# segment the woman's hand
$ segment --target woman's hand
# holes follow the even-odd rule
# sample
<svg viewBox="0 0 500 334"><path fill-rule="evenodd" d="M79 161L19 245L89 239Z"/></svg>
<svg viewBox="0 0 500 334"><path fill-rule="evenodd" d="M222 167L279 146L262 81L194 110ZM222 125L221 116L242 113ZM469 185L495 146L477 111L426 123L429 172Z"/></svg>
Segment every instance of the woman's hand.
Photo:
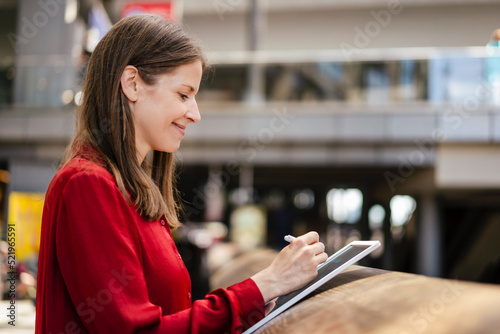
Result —
<svg viewBox="0 0 500 334"><path fill-rule="evenodd" d="M260 290L266 303L275 298L296 290L307 284L317 276L317 266L325 261L328 257L324 251L325 247L323 243L319 242L319 235L315 232L310 232L299 237L294 240L278 254L269 267L251 277Z"/></svg>

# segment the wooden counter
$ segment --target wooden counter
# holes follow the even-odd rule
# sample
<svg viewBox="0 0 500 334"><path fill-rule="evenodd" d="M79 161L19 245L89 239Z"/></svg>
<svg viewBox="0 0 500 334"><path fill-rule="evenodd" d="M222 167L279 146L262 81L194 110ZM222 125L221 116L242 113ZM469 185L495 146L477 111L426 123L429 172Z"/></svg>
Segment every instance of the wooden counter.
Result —
<svg viewBox="0 0 500 334"><path fill-rule="evenodd" d="M430 333L434 334L447 333L459 334L464 333L500 333L500 286L434 278L397 272L393 272L357 266L352 266L326 284L325 290L301 302L278 316L255 333L270 334L284 333L289 334L356 333L405 334L416 333Z"/></svg>

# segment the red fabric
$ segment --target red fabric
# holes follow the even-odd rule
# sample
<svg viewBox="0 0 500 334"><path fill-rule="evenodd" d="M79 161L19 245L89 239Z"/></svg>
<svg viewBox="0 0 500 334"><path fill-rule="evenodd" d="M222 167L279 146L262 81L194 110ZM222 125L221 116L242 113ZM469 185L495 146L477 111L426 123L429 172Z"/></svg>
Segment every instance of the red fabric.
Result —
<svg viewBox="0 0 500 334"><path fill-rule="evenodd" d="M173 241L168 225L163 217L160 221L147 221L138 214L133 206L129 206L119 190L112 175L105 168L78 156L67 165L54 177L47 191L42 223L42 237L40 249L37 294L36 333L58 334L63 333L239 333L262 318L264 314L264 303L261 293L251 278L226 289L219 289L209 294L202 300L191 302L191 285L189 275Z"/></svg>

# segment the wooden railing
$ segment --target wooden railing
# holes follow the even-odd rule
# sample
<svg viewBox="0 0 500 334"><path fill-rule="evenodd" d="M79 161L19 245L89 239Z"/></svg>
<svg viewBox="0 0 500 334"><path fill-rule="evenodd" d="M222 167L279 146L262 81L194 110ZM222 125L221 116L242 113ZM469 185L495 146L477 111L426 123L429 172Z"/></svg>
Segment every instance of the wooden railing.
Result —
<svg viewBox="0 0 500 334"><path fill-rule="evenodd" d="M333 279L317 294L305 300L278 316L256 333L264 334L287 333L285 334L356 333L404 334L417 333L430 333L434 334L449 333L457 334L500 333L500 286L434 278L418 275L387 271L357 266L352 266Z"/></svg>
<svg viewBox="0 0 500 334"><path fill-rule="evenodd" d="M328 333L351 334L418 334L422 333L437 334L500 334L500 285L483 284L447 279L443 279L353 265L322 286L321 289L283 313L254 333L259 334L324 334ZM211 277L211 288L227 287L248 277L268 266L278 253L264 248L237 257L228 262Z"/></svg>

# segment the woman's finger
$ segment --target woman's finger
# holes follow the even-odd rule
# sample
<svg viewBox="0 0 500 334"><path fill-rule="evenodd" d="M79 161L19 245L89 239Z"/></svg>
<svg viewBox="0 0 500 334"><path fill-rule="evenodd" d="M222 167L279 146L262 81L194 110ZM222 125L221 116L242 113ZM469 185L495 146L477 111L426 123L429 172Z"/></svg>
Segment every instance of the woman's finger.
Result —
<svg viewBox="0 0 500 334"><path fill-rule="evenodd" d="M319 242L316 243L309 246L314 250L314 254L317 255L318 255L324 252L325 250L325 245L323 243Z"/></svg>
<svg viewBox="0 0 500 334"><path fill-rule="evenodd" d="M315 262L316 260L317 265L324 263L328 258L328 254L327 254L323 252L324 253L318 254L315 258Z"/></svg>
<svg viewBox="0 0 500 334"><path fill-rule="evenodd" d="M313 231L311 231L301 236L308 245L310 245L318 242L319 240L319 235L317 232Z"/></svg>

